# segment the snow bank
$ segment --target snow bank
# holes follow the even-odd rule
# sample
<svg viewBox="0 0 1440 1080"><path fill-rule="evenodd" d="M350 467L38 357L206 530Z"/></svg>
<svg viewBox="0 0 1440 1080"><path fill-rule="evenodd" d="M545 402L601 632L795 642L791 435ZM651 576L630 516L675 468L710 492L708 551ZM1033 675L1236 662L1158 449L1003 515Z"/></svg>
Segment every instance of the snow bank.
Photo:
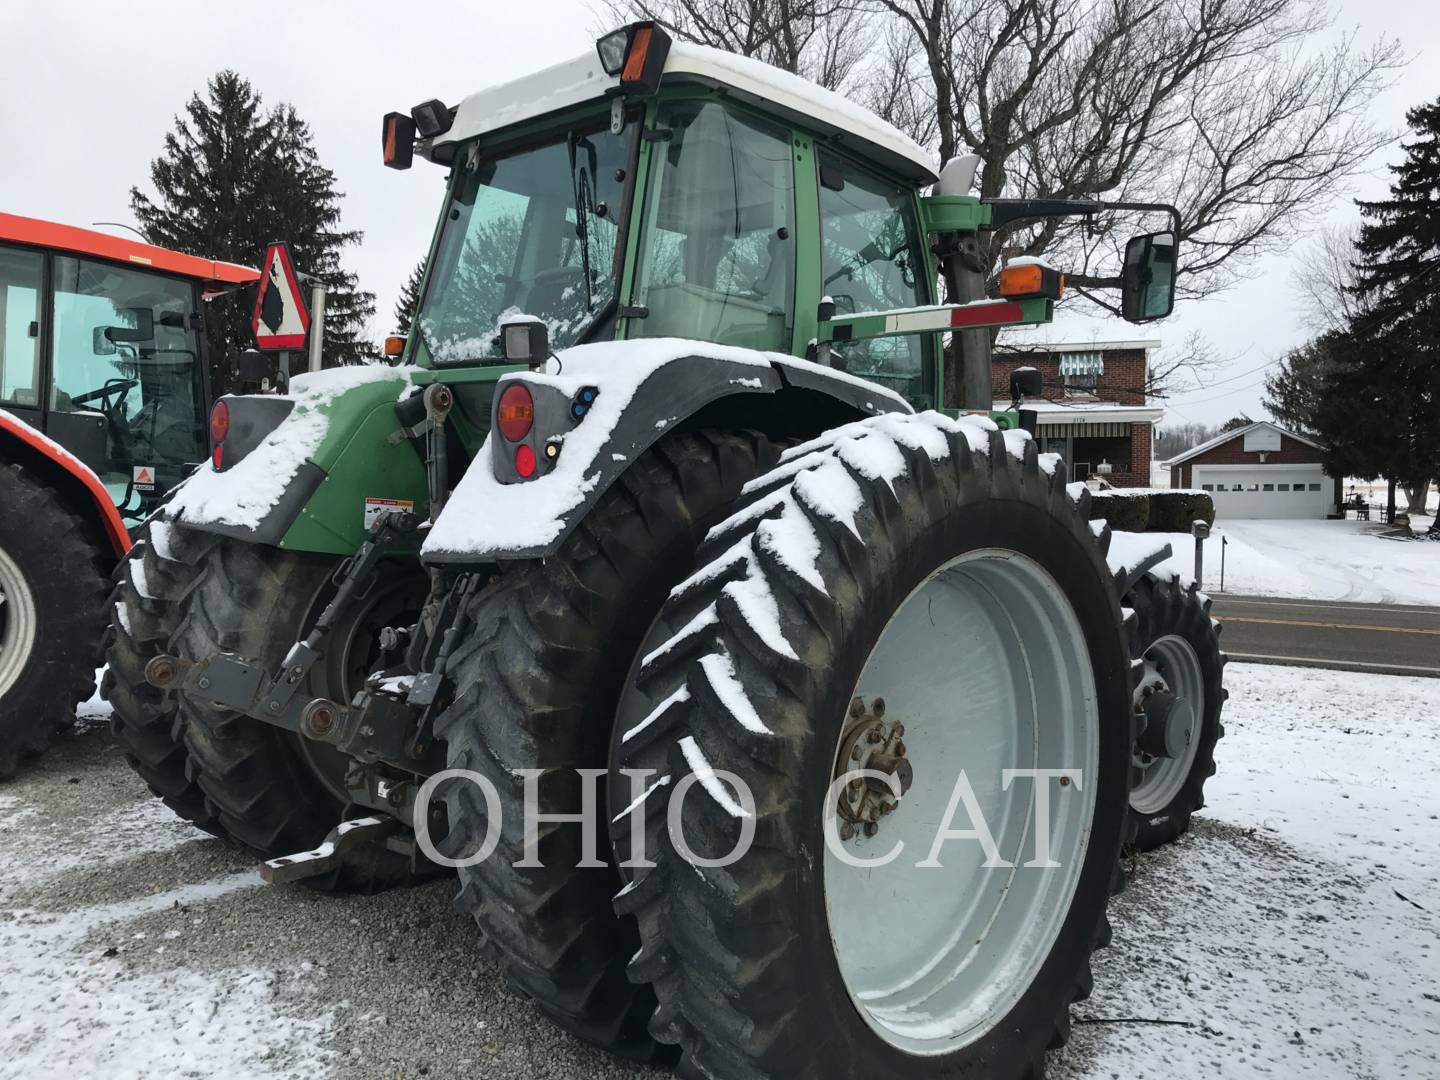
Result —
<svg viewBox="0 0 1440 1080"><path fill-rule="evenodd" d="M561 435L562 450L554 470L529 482L502 485L493 474L490 436L456 488L444 510L429 532L422 551L427 555L528 550L547 546L563 534L567 516L583 504L610 464L625 458L607 454L612 434L636 393L652 375L672 363L696 356L760 369L815 372L865 389L889 407L910 410L902 397L867 380L791 356L676 338L659 338L583 345L564 350L549 361L545 372L515 376L530 384L551 386L571 398L584 386L596 386L600 391L585 420ZM662 418L655 426L661 430L676 418Z"/></svg>
<svg viewBox="0 0 1440 1080"><path fill-rule="evenodd" d="M1440 605L1440 544L1389 540L1378 535L1385 527L1356 520L1284 520L1218 520L1204 546L1204 588L1211 593L1219 592L1223 546L1225 592L1302 599ZM1112 543L1112 560L1119 550L1130 554L1169 541L1175 554L1161 568L1181 575L1187 583L1193 575L1195 542L1189 533L1115 534Z"/></svg>
<svg viewBox="0 0 1440 1080"><path fill-rule="evenodd" d="M412 368L377 365L356 365L297 375L292 379L289 396L296 404L284 421L241 461L219 473L209 460L203 464L176 490L167 507L171 520L255 529L277 503L302 466L318 450L328 431L329 421L322 409L346 392L371 383L392 381L409 385Z"/></svg>

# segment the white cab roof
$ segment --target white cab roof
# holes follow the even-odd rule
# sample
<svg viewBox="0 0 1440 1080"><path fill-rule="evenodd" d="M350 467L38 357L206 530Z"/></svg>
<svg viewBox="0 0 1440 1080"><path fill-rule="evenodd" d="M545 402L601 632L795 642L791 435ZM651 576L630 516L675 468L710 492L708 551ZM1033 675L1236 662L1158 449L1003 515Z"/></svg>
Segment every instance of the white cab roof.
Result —
<svg viewBox="0 0 1440 1080"><path fill-rule="evenodd" d="M664 70L664 83L694 82L726 89L745 102L759 103L816 132L855 146L862 156L878 158L884 165L927 184L937 179L932 156L908 136L866 108L805 79L752 59L703 46L677 41L673 43ZM470 95L459 104L452 128L428 147L420 145L423 153L515 125L589 101L601 100L618 85L618 78L605 75L593 48L585 55Z"/></svg>

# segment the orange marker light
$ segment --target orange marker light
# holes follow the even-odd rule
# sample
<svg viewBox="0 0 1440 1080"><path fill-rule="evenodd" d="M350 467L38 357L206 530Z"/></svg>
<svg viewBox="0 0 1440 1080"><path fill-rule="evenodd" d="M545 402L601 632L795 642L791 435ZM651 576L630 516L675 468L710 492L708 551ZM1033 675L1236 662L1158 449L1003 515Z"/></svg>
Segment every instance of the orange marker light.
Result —
<svg viewBox="0 0 1440 1080"><path fill-rule="evenodd" d="M640 27L635 33L621 78L622 83L642 81L644 73L646 55L651 42L652 30L647 27Z"/></svg>
<svg viewBox="0 0 1440 1080"><path fill-rule="evenodd" d="M403 354L406 343L406 337L399 335L390 335L384 340L383 353L385 357L391 359L399 357Z"/></svg>
<svg viewBox="0 0 1440 1080"><path fill-rule="evenodd" d="M1043 297L1058 300L1064 295L1064 276L1055 270L1037 263L1030 263L1016 266L1008 266L1002 269L999 278L999 292L1001 296L1012 298Z"/></svg>
<svg viewBox="0 0 1440 1080"><path fill-rule="evenodd" d="M496 410L496 424L501 434L507 441L517 442L528 434L534 422L535 416L533 398L528 388L522 384L516 383L508 386L501 394ZM531 457L533 463L533 451Z"/></svg>

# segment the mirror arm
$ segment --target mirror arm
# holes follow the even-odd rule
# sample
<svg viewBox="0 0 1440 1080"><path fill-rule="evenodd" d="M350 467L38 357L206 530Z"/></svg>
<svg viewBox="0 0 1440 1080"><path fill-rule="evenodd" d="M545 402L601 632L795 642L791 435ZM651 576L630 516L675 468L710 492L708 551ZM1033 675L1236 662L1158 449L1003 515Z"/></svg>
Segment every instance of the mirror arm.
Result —
<svg viewBox="0 0 1440 1080"><path fill-rule="evenodd" d="M1174 236L1179 243L1181 222L1179 210L1171 204L1093 200L1021 199L988 199L983 201L990 209L990 224L980 226L983 231L994 231L1018 220L1030 218L1078 216L1090 216L1103 211L1132 211L1165 213L1170 217Z"/></svg>

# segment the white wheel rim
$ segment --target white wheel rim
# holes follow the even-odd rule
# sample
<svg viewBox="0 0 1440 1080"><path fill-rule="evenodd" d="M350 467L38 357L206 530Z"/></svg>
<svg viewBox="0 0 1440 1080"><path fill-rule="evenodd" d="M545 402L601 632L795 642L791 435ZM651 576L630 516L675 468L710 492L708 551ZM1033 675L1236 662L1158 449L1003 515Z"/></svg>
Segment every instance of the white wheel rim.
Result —
<svg viewBox="0 0 1440 1080"><path fill-rule="evenodd" d="M1079 881L1093 821L1099 753L1099 711L1093 671L1078 618L1056 580L1035 562L1013 552L989 549L966 554L940 567L912 592L887 625L863 669L854 693L866 701L883 695L887 717L902 721L915 784L870 839L861 837L841 845L853 856L877 859L903 841L904 852L888 866L864 870L846 864L827 843L823 877L832 944L852 1002L867 1025L887 1043L913 1055L950 1054L992 1031L1035 981L1061 932ZM1000 854L1012 867L985 868L982 846L973 840L948 840L940 854L941 867L923 868L963 769ZM1054 868L1024 866L1035 859L1035 783L1027 777L1003 788L1003 769L1076 769L1079 783L1049 782L1049 838ZM972 827L962 802L951 828Z"/></svg>
<svg viewBox="0 0 1440 1080"><path fill-rule="evenodd" d="M1194 721L1183 754L1174 758L1159 757L1146 761L1137 754L1137 763L1144 770L1142 779L1131 791L1130 804L1137 813L1150 816L1164 811L1177 797L1192 771L1198 751L1200 729L1205 713L1205 687L1199 659L1189 641L1179 635L1167 635L1154 642L1147 650L1145 656L1146 670L1136 691L1136 702L1140 703L1145 687L1150 686L1166 689L1188 704Z"/></svg>
<svg viewBox="0 0 1440 1080"><path fill-rule="evenodd" d="M0 547L0 695L7 693L18 680L33 650L37 626L37 616L33 595L18 565L4 549Z"/></svg>

